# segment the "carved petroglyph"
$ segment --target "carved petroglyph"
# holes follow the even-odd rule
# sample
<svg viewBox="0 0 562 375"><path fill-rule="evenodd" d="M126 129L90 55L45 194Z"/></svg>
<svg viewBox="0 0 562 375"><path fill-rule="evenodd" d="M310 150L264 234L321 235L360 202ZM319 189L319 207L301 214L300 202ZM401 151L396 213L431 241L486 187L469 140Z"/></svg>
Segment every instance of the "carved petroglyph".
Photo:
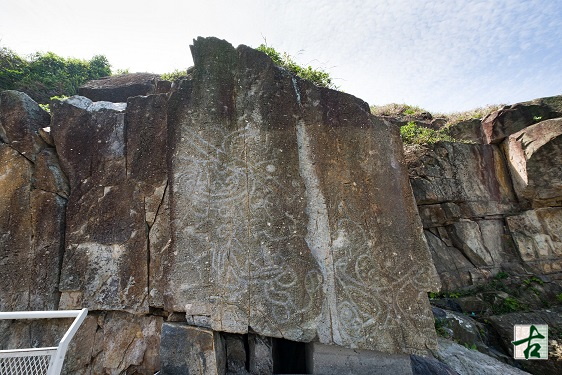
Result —
<svg viewBox="0 0 562 375"><path fill-rule="evenodd" d="M175 196L177 204L191 208L181 212L178 221L180 233L179 240L189 246L185 254L176 254L176 267L191 270L191 276L178 286L181 294L193 304L198 304L194 296L200 295L203 288L210 292L205 295L213 308L207 313L212 316L213 328L225 330L230 329L245 331L250 324L251 313L261 318L267 317L264 329L279 335L278 326L294 320L296 315L299 321L312 308L321 282L317 270L310 270L304 279L300 279L292 264L277 250L304 243L304 233L294 212L283 210L276 198L284 188L276 175L278 161L275 157L261 158L269 153L259 149L264 143L264 135L250 122L244 128L229 132L220 127L208 127L202 132L186 126L181 137L187 141L185 151L177 154L177 163L184 166L174 176L176 189ZM254 289L259 290L259 300L265 300L264 311L260 311L260 306L252 305L251 293ZM284 228L278 228L280 219ZM304 290L304 297L298 294Z"/></svg>
<svg viewBox="0 0 562 375"><path fill-rule="evenodd" d="M171 99L172 106L168 114L173 153L170 158L171 266L163 303L167 310L182 311L189 305L193 322L199 321L215 330L237 333L254 332L261 335L391 352L419 353L435 344L431 314L425 293L434 286L434 274L415 209L400 149L399 133L370 115L366 103L348 95L318 88L274 66L255 51L242 47L237 51L217 40L198 40L193 50L197 58L193 79L183 84ZM214 57L197 50L205 43L220 43L220 54ZM214 72L210 79L203 72Z"/></svg>

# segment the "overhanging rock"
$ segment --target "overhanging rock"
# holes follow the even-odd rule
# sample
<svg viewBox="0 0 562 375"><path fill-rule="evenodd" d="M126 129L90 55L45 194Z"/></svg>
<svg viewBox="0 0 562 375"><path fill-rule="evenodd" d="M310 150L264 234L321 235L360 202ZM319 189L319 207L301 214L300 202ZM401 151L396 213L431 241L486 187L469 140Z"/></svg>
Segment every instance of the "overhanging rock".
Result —
<svg viewBox="0 0 562 375"><path fill-rule="evenodd" d="M323 88L293 77L263 54L245 46L234 48L226 42L213 38L198 38L192 48L195 65L192 79L184 81L168 102L168 129L171 230L172 235L167 283L164 287L164 308L169 311L183 311L210 325L213 330L237 333L252 331L261 335L390 352L421 353L437 344L426 291L438 289L438 281L422 232L403 159L398 130L370 115L367 104L350 95Z"/></svg>

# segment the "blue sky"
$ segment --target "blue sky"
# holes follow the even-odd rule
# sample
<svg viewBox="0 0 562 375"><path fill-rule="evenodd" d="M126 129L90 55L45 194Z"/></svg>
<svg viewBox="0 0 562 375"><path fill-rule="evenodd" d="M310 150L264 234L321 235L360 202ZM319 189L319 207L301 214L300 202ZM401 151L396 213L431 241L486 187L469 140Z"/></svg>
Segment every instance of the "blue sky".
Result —
<svg viewBox="0 0 562 375"><path fill-rule="evenodd" d="M359 97L371 104L402 103L418 105L431 111L460 111L488 104L509 103L562 94L562 0L417 0L329 1L307 0L262 1L250 0L232 1L202 0L198 1L144 0L128 1L0 0L0 45L8 47L23 55L38 51L52 51L63 56L90 58L97 53L106 55L114 68L161 73L189 67L192 63L188 46L196 36L217 36L235 45L242 44L256 47L266 39L269 45L292 55L297 62L322 68L330 73L342 90Z"/></svg>

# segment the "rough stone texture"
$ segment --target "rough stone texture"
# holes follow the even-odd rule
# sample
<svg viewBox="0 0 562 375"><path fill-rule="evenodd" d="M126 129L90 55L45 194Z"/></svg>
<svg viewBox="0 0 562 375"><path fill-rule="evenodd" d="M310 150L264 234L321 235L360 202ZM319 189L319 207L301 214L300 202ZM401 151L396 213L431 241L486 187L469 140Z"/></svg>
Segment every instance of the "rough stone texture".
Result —
<svg viewBox="0 0 562 375"><path fill-rule="evenodd" d="M160 369L159 353L162 318L154 316L145 316L141 317L121 312L90 312L70 343L65 359L62 374L69 375L79 375L102 374L112 375L127 374L153 374ZM51 320L21 321L10 324L9 329L5 321L0 321L0 349L9 349L52 346L56 346L73 321L72 319L49 319Z"/></svg>
<svg viewBox="0 0 562 375"><path fill-rule="evenodd" d="M32 164L12 148L5 144L0 144L0 247L1 251L0 262L0 286L0 311L26 310L28 306L30 295L29 264L32 260L33 253L30 249L32 238L32 229L29 223L31 217L30 206L30 182L32 174Z"/></svg>
<svg viewBox="0 0 562 375"><path fill-rule="evenodd" d="M0 93L0 141L7 143L15 150L31 161L35 161L35 155L47 145L41 138L38 133L41 128L49 126L50 118L49 114L39 107L37 103L26 94L21 92L9 90L5 90Z"/></svg>
<svg viewBox="0 0 562 375"><path fill-rule="evenodd" d="M508 217L507 222L517 249L522 260L540 274L548 274L562 271L562 208L558 207L554 208L545 208L526 211L519 215Z"/></svg>
<svg viewBox="0 0 562 375"><path fill-rule="evenodd" d="M486 143L499 143L506 137L523 129L528 126L534 124L538 121L550 119L558 117L562 117L562 96L556 96L554 97L542 98L527 102L519 103L509 106L507 106L500 110L491 113L482 120L482 126Z"/></svg>
<svg viewBox="0 0 562 375"><path fill-rule="evenodd" d="M227 334L223 334L222 336L224 340L226 361L226 374L235 374L239 375L248 374L250 373L246 370L247 355L246 350L245 339L244 335Z"/></svg>
<svg viewBox="0 0 562 375"><path fill-rule="evenodd" d="M439 339L439 347L435 354L438 359L446 364L456 371L460 375L495 375L499 374L512 375L525 375L529 373L503 363L485 354L467 348L454 342L443 339Z"/></svg>
<svg viewBox="0 0 562 375"><path fill-rule="evenodd" d="M71 192L67 207L66 246L60 281L61 307L66 309L86 307L92 310L121 310L142 313L148 312L147 293L148 276L147 233L143 198L133 180L127 178L124 118L125 104L114 104L107 102L92 102L87 98L75 96L61 102L54 103L52 130L62 167L69 179Z"/></svg>
<svg viewBox="0 0 562 375"><path fill-rule="evenodd" d="M0 311L27 310L48 310L57 308L59 298L58 287L59 269L63 248L65 209L66 200L63 198L68 187L60 169L54 150L47 147L37 134L37 129L48 124L50 116L25 94L13 91L3 91L0 95L0 130L2 141L8 143L0 143Z"/></svg>
<svg viewBox="0 0 562 375"><path fill-rule="evenodd" d="M482 283L503 268L511 268L519 261L509 239L509 234L504 221L504 216L516 213L519 207L502 153L497 146L454 143L438 143L425 146L406 146L406 157L412 186L433 260L445 290L454 290L465 286Z"/></svg>
<svg viewBox="0 0 562 375"><path fill-rule="evenodd" d="M484 143L484 135L480 119L470 119L468 120L461 121L447 128L447 133L453 138L459 140L463 140L473 142L479 144Z"/></svg>
<svg viewBox="0 0 562 375"><path fill-rule="evenodd" d="M160 334L162 326L162 318L155 316L137 316L121 312L108 312L106 313L90 313L72 341L64 365L63 374L75 374L79 375L94 374L106 374L110 375L127 374L153 374L160 369L159 353L160 345Z"/></svg>
<svg viewBox="0 0 562 375"><path fill-rule="evenodd" d="M244 46L235 49L227 43L213 38L196 40L192 49L195 65L192 80L187 80L171 98L168 122L172 152L170 163L172 235L169 282L164 300L166 310L184 311L187 307L210 317L212 329L245 334L250 326L257 334L308 342L316 337L320 342L392 352L423 352L434 345L435 336L426 292L438 287L413 202L401 153L397 129L374 118L365 103L349 95L321 88L292 77L263 54Z"/></svg>
<svg viewBox="0 0 562 375"><path fill-rule="evenodd" d="M157 74L143 73L133 73L107 77L96 80L89 81L78 89L78 94L94 101L125 102L131 97L152 94L156 92L156 83L159 77Z"/></svg>
<svg viewBox="0 0 562 375"><path fill-rule="evenodd" d="M440 142L432 145L422 146L406 146L405 150L412 187L418 205L450 204L458 206L457 210L460 217L467 218L487 216L513 212L517 206L517 201L514 195L508 171L503 157L498 146ZM420 211L425 228L433 222L424 213ZM435 226L445 224L436 221ZM455 212L451 206L447 211Z"/></svg>
<svg viewBox="0 0 562 375"><path fill-rule="evenodd" d="M562 118L559 118L540 122L511 135L505 140L502 146L508 162L516 194L521 201L529 201L533 207L562 206L562 165L560 161L562 157Z"/></svg>
<svg viewBox="0 0 562 375"><path fill-rule="evenodd" d="M61 169L59 161L55 149L51 148L45 148L37 156L34 164L35 170L34 177L35 187L41 190L59 195L64 198L68 198L70 191L67 177Z"/></svg>
<svg viewBox="0 0 562 375"><path fill-rule="evenodd" d="M31 214L30 221L33 236L31 243L32 254L29 262L25 266L27 278L31 280L29 287L29 310L48 310L57 309L59 298L58 285L64 246L64 229L66 200L55 194L36 189L30 193Z"/></svg>
<svg viewBox="0 0 562 375"><path fill-rule="evenodd" d="M459 374L449 366L439 361L434 358L411 355L410 357L411 361L412 371L412 375L457 375Z"/></svg>
<svg viewBox="0 0 562 375"><path fill-rule="evenodd" d="M162 326L162 331L160 353L161 366L160 375L182 375L186 374L195 375L214 375L225 374L226 369L224 345L219 334L210 330L189 326L185 324L175 323L164 323Z"/></svg>
<svg viewBox="0 0 562 375"><path fill-rule="evenodd" d="M341 375L345 374L362 375L413 374L411 363L410 356L406 355L390 355L386 353L364 350L353 350L335 346L312 343L308 345L307 373L313 374L334 375Z"/></svg>
<svg viewBox="0 0 562 375"><path fill-rule="evenodd" d="M249 337L249 365L250 373L254 375L268 375L273 373L273 363L272 342L271 338L250 334Z"/></svg>
<svg viewBox="0 0 562 375"><path fill-rule="evenodd" d="M441 333L447 332L448 336L447 337L462 345L476 346L479 351L483 351L487 349L487 346L485 342L486 337L482 334L485 332L485 328L483 324L464 314L463 314L434 307L432 309L435 317L436 325L440 326L443 332Z"/></svg>
<svg viewBox="0 0 562 375"><path fill-rule="evenodd" d="M489 317L488 319L493 328L498 332L505 350L512 356L513 354L513 344L512 346L514 327L515 324L547 324L549 328L549 359L545 361L543 360L518 360L517 362L526 370L534 374L538 374L553 375L562 373L562 360L559 358L554 358L554 347L560 345L562 341L562 306L558 306L547 309L530 312L519 312Z"/></svg>
<svg viewBox="0 0 562 375"><path fill-rule="evenodd" d="M163 95L150 95L145 97L136 97L128 99L125 117L125 132L127 171L127 180L133 182L135 187L135 194L142 202L144 213L144 219L148 232L149 266L148 271L149 305L155 307L163 308L163 299L162 292L165 287L164 281L167 270L168 252L170 239L167 170L166 166L167 144L167 97Z"/></svg>

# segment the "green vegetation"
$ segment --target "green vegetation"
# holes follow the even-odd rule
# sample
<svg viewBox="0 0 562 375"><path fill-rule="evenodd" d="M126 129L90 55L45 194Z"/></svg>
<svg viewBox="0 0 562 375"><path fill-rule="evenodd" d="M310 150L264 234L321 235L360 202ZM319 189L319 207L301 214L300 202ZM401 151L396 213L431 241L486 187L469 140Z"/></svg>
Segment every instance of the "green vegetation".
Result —
<svg viewBox="0 0 562 375"><path fill-rule="evenodd" d="M448 332L446 328L446 324L444 319L436 318L435 317L434 323L435 329L437 334L442 337L447 338L451 337L449 332Z"/></svg>
<svg viewBox="0 0 562 375"><path fill-rule="evenodd" d="M160 77L163 80L171 81L175 81L187 78L187 70L181 70L177 69L173 71L173 72L161 74Z"/></svg>
<svg viewBox="0 0 562 375"><path fill-rule="evenodd" d="M481 120L489 114L503 107L505 105L490 105L460 112L446 113L438 113L432 114L426 110L420 107L411 105L391 103L386 105L378 106L370 106L371 113L377 116L387 116L417 120L425 120L435 118L443 119L445 122L444 128L448 128L460 122L475 119Z"/></svg>
<svg viewBox="0 0 562 375"><path fill-rule="evenodd" d="M507 297L500 302L502 303L496 304L492 304L492 308L493 314L497 314L496 315L525 310L528 308L520 302L516 298L512 297Z"/></svg>
<svg viewBox="0 0 562 375"><path fill-rule="evenodd" d="M542 280L535 276L530 276L532 277L523 280L523 283L528 286L532 284L533 283L537 283L541 285L545 283Z"/></svg>
<svg viewBox="0 0 562 375"><path fill-rule="evenodd" d="M387 105L377 106L370 106L371 113L377 116L407 117L415 119L423 119L428 117L429 112L419 107L405 104L400 104L392 103Z"/></svg>
<svg viewBox="0 0 562 375"><path fill-rule="evenodd" d="M70 96L62 95L60 96L54 96L50 98L50 102L51 102L55 100L61 101L66 99ZM50 113L50 103L45 104L41 103L39 103L39 106L44 110Z"/></svg>
<svg viewBox="0 0 562 375"><path fill-rule="evenodd" d="M524 311L538 307L547 307L562 303L562 293L555 295L550 294L548 286L544 281L535 275L530 275L525 277L509 275L507 272L500 271L486 283L457 290L442 292L438 293L432 292L428 293L428 298L433 299L447 298L454 299L465 297L475 296L485 302L489 309L489 313L493 315L505 314L511 312Z"/></svg>
<svg viewBox="0 0 562 375"><path fill-rule="evenodd" d="M415 121L409 121L408 123L400 128L400 134L402 139L404 143L409 144L428 144L435 143L440 141L455 142L459 142L448 135L444 131L440 130L435 130L416 125Z"/></svg>
<svg viewBox="0 0 562 375"><path fill-rule="evenodd" d="M503 103L498 105L489 105L472 109L467 111L455 112L447 114L436 114L436 117L444 117L447 121L446 127L452 126L462 121L477 119L481 120L487 116L487 115L504 107Z"/></svg>
<svg viewBox="0 0 562 375"><path fill-rule="evenodd" d="M509 277L509 274L507 272L501 271L494 276L495 281L496 280L500 280L505 279Z"/></svg>
<svg viewBox="0 0 562 375"><path fill-rule="evenodd" d="M89 60L84 60L73 58L64 58L51 52L42 53L38 52L33 54L27 58L23 58L11 50L5 47L0 47L0 90L10 89L22 91L26 93L39 103L47 104L52 96L69 95L77 94L77 88L87 81L111 75L110 64L104 55L98 55Z"/></svg>
<svg viewBox="0 0 562 375"><path fill-rule="evenodd" d="M333 89L337 89L337 87L332 81L332 79L328 73L320 69L311 68L311 66L303 67L297 64L289 54L285 53L280 53L273 48L266 45L267 44L262 44L256 48L256 49L268 55L272 59L274 63L286 69L296 75L312 82L316 85Z"/></svg>

